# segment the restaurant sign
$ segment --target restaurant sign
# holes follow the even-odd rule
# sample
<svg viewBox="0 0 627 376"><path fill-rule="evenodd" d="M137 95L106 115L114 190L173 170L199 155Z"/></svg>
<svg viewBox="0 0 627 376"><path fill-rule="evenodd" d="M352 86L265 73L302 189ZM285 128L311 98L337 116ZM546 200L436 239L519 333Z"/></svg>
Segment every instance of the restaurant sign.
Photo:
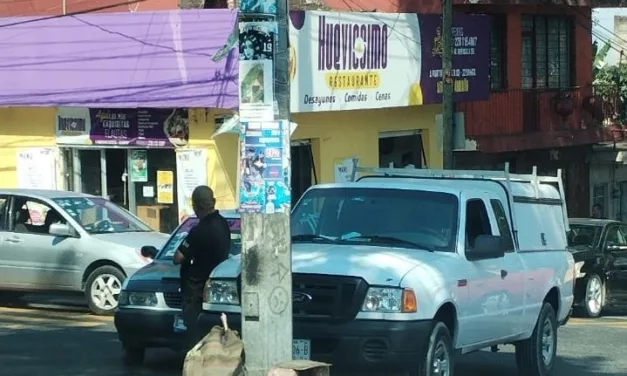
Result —
<svg viewBox="0 0 627 376"><path fill-rule="evenodd" d="M442 43L441 14L421 14L345 13L309 11L292 11L290 15L290 51L291 107L293 112L304 112L396 107L440 103L442 99ZM486 100L489 95L489 72L490 16L456 14L453 19L454 53L453 75L454 83L454 100L459 101Z"/></svg>

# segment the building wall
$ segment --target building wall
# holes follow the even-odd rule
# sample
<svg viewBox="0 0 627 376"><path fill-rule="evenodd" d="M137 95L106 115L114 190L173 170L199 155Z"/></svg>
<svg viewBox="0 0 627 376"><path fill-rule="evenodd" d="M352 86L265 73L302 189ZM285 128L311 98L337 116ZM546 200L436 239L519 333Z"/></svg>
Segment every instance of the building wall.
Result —
<svg viewBox="0 0 627 376"><path fill-rule="evenodd" d="M312 139L315 166L321 183L333 182L335 177L334 172L335 163L350 157L359 157L360 165L378 167L379 163L379 133L385 131L412 130L419 129L423 131L423 140L428 167L433 168L442 168L442 152L437 143L441 144L435 126L435 116L442 108L436 105L370 110L309 113L293 114L293 121L299 124L292 139Z"/></svg>
<svg viewBox="0 0 627 376"><path fill-rule="evenodd" d="M18 150L33 147L46 147L55 146L55 135L54 128L56 112L55 108L14 107L12 108L0 108L0 186L10 188L17 186L17 174L16 167Z"/></svg>
<svg viewBox="0 0 627 376"><path fill-rule="evenodd" d="M506 15L506 72L507 87L503 90L493 91L488 101L460 103L457 108L466 113L466 133L469 137L524 133L526 127L541 131L556 131L565 128L579 129L582 100L591 94L592 68L591 22L591 7L541 6L456 5L454 10L467 13L502 14ZM522 90L522 18L523 14L534 14L563 16L567 15L574 18L574 32L572 36L574 48L574 75L573 90L569 90L575 101L575 110L566 123L554 110L553 99L558 89ZM532 101L534 105L526 106L526 101ZM524 124L532 122L539 124Z"/></svg>
<svg viewBox="0 0 627 376"><path fill-rule="evenodd" d="M97 8L101 8L125 2L118 0L19 0L17 1L6 1L0 2L0 17L44 16L64 14L63 4L65 3L65 13L85 12ZM179 9L179 4L178 0L144 0L146 1L103 9L97 12L124 12Z"/></svg>

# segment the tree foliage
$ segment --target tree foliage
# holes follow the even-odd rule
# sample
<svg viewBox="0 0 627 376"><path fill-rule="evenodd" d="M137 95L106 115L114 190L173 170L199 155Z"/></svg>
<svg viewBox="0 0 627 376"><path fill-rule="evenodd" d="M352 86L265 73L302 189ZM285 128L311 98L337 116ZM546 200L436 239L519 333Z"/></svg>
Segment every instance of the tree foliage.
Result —
<svg viewBox="0 0 627 376"><path fill-rule="evenodd" d="M627 109L625 105L627 102L627 65L621 61L615 65L608 65L605 60L611 48L610 42L606 42L599 50L597 43L593 44L593 51L595 54L593 70L594 70L594 79L593 83L595 95L600 96L606 106L612 108L613 115L623 124L627 123Z"/></svg>

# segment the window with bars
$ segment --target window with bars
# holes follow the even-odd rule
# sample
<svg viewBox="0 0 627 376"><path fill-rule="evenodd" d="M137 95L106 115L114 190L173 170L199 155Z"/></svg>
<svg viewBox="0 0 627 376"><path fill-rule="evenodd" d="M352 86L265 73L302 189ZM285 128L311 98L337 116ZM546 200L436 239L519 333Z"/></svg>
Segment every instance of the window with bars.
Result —
<svg viewBox="0 0 627 376"><path fill-rule="evenodd" d="M522 19L522 87L526 89L533 88L566 88L572 85L574 69L573 65L572 48L573 23L571 18L563 17L524 15Z"/></svg>
<svg viewBox="0 0 627 376"><path fill-rule="evenodd" d="M495 90L504 89L507 87L506 78L506 49L505 45L506 37L506 19L505 15L491 15L492 26L490 44L490 79L491 89Z"/></svg>

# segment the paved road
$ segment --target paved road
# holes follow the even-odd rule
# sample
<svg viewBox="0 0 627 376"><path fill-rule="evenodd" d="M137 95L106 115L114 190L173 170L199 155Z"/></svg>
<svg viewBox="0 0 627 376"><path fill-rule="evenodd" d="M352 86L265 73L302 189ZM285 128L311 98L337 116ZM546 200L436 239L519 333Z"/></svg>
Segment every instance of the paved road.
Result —
<svg viewBox="0 0 627 376"><path fill-rule="evenodd" d="M57 376L133 376L138 375L181 376L182 359L166 350L149 352L145 367L138 370L130 370L121 365L120 348L111 319L93 316L87 313L84 307L76 304L67 305L64 301L62 306L50 304L15 307L0 307L0 376L30 376L34 375ZM560 330L559 347L559 359L553 376L627 376L627 317L607 317L597 320L574 319L565 327ZM480 352L464 357L458 367L457 376L488 376L517 375L511 350L506 347L499 353Z"/></svg>

